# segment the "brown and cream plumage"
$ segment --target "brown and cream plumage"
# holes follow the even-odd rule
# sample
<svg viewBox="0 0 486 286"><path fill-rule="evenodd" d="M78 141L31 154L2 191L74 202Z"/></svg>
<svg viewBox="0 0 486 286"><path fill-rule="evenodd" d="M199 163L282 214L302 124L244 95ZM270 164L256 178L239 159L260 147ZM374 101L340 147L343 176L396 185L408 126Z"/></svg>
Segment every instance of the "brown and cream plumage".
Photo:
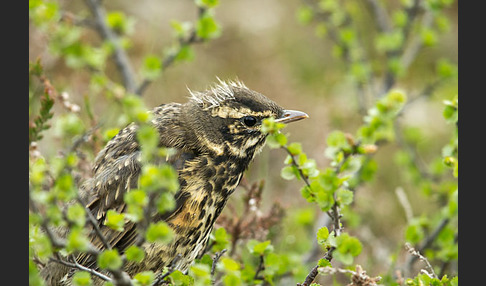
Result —
<svg viewBox="0 0 486 286"><path fill-rule="evenodd" d="M159 133L160 146L175 148L176 154L167 159L178 172L180 188L175 197L177 206L172 212L152 217L151 221L164 220L173 229L174 237L172 241L166 244L144 242L143 247L146 255L142 263L127 263L123 269L131 275L140 271L151 270L158 273L176 259L175 268L185 272L201 251L205 248L214 224L224 207L228 198L236 188L245 170L255 155L264 145L266 135L261 132L261 123L264 118L273 117L278 121L286 123L306 118L307 114L297 111L285 110L261 94L249 89L240 81L220 82L204 92L190 92L190 99L185 104L173 103L160 105L153 110L153 124ZM137 125L131 124L119 132L96 157L93 177L84 184L85 198L89 200L88 207L98 221L110 244L121 252L134 243L137 237L137 224L128 221L123 232L114 231L103 225L106 213L110 208L122 213L125 209L124 194L137 186L142 166L140 158L140 146L136 139ZM53 285L68 285L72 271L67 268L55 271L46 267L42 274ZM82 255L77 258L79 263L88 267L94 267L96 262L90 255ZM93 234L92 243L99 249L105 248L97 236Z"/></svg>

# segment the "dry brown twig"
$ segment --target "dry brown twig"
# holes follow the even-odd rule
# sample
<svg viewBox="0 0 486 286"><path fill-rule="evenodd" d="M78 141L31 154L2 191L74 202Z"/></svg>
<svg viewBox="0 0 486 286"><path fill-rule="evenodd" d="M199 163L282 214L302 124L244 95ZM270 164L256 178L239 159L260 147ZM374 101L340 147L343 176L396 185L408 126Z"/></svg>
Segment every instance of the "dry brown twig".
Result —
<svg viewBox="0 0 486 286"><path fill-rule="evenodd" d="M231 249L229 255L232 256L235 254L237 242L243 239L252 239L263 240L267 237L268 231L271 227L277 225L282 219L284 215L284 211L278 202L274 203L266 214L263 213L260 208L262 200L262 193L264 186L264 180L250 184L243 178L239 186L245 190L245 196L243 197L244 209L240 215L232 204L227 207L233 213L229 215L222 214L218 220L218 224L226 229L232 238L231 245Z"/></svg>
<svg viewBox="0 0 486 286"><path fill-rule="evenodd" d="M367 275L365 269L364 271L360 265L356 265L356 271L348 270L350 269L345 269L329 267L322 267L318 268L318 272L323 274L327 274L334 275L338 273L351 274L351 282L346 286L376 286L380 284L376 284L382 279L380 276L375 277L371 277Z"/></svg>
<svg viewBox="0 0 486 286"><path fill-rule="evenodd" d="M425 269L421 269L421 272L426 274L427 275L432 278L437 278L438 280L438 276L436 275L434 270L432 266L426 257L425 257L418 251L409 243L405 243L405 247L407 251L415 257L416 257L425 263L427 270Z"/></svg>

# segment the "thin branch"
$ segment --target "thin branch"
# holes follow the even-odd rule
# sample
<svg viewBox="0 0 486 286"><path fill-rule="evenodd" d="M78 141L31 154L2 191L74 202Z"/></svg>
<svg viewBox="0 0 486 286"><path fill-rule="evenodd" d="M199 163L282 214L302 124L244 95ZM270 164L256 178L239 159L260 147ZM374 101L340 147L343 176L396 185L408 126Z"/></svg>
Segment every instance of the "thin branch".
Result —
<svg viewBox="0 0 486 286"><path fill-rule="evenodd" d="M430 248L432 244L438 236L442 230L446 227L450 220L449 218L445 218L440 221L438 225L430 235L425 238L421 244L417 247L417 251L421 253L423 253L426 249ZM405 270L409 272L412 268L413 263L417 260L418 256L413 255L409 257L405 263Z"/></svg>
<svg viewBox="0 0 486 286"><path fill-rule="evenodd" d="M177 256L173 259L168 268L167 272L161 275L155 280L153 284L154 286L161 285L166 277L173 273L176 269L176 265L180 260L182 257L182 255L181 254L177 254Z"/></svg>
<svg viewBox="0 0 486 286"><path fill-rule="evenodd" d="M392 28L391 27L390 22L387 11L384 8L379 1L375 0L367 0L368 3L370 7L376 21L376 25L379 31L386 33L391 32Z"/></svg>
<svg viewBox="0 0 486 286"><path fill-rule="evenodd" d="M114 51L114 57L115 63L122 77L123 84L125 88L129 92L135 92L136 88L136 81L134 73L128 57L119 40L117 36L106 23L106 13L104 9L101 4L101 1L95 0L85 0L87 5L93 14L97 29L102 38L112 44Z"/></svg>
<svg viewBox="0 0 486 286"><path fill-rule="evenodd" d="M156 209L156 204L158 192L153 192L149 194L149 197L148 204L144 209L143 216L142 220L138 223L137 224L137 229L138 235L137 239L134 244L135 245L139 247L141 247L145 241L145 234L148 228L153 217L153 214Z"/></svg>
<svg viewBox="0 0 486 286"><path fill-rule="evenodd" d="M96 23L91 19L82 18L70 12L65 11L61 11L61 19L59 20L78 26L87 27L91 28L96 29Z"/></svg>
<svg viewBox="0 0 486 286"><path fill-rule="evenodd" d="M379 276L375 277L369 277L360 265L356 265L356 271L354 271L347 269L328 267L322 267L317 270L320 271L318 272L327 274L334 275L338 273L348 274L352 274L351 279L352 283L347 285L358 285L377 286L379 281L383 278Z"/></svg>
<svg viewBox="0 0 486 286"><path fill-rule="evenodd" d="M198 37L197 33L194 27L187 38L179 38L179 46L177 50L165 56L162 62L161 69L165 69L173 64L178 55L182 52L183 48L189 45L203 42L204 40ZM152 79L145 78L141 84L136 88L135 93L140 96L153 81ZM198 11L198 18L202 17L206 11L206 8L200 7Z"/></svg>
<svg viewBox="0 0 486 286"><path fill-rule="evenodd" d="M400 61L401 61L401 65L403 69L407 69L416 57L423 45L423 41L419 33L411 40L411 44L406 48L408 49L404 50ZM434 17L433 13L431 11L427 11L423 17L422 24L423 28L426 29L430 27L433 23Z"/></svg>
<svg viewBox="0 0 486 286"><path fill-rule="evenodd" d="M438 278L438 276L436 275L434 270L427 258L423 256L420 252L415 249L408 243L406 243L405 246L408 252L412 254L412 257L415 257L415 259L419 259L425 263L427 268L430 271L427 271L421 270L426 273L428 275L433 277L430 278Z"/></svg>
<svg viewBox="0 0 486 286"><path fill-rule="evenodd" d="M425 163L421 159L416 148L407 143L403 137L400 125L398 120L393 120L393 128L396 140L399 146L405 150L409 155L413 164L419 173L422 178L427 178L433 181L438 181L439 178L430 173L429 172Z"/></svg>
<svg viewBox="0 0 486 286"><path fill-rule="evenodd" d="M399 57L401 66L405 71L416 58L423 45L423 41L419 33L415 37L409 40L411 33L412 26L416 19L420 10L420 0L415 0L414 4L411 8L407 10L408 14L408 20L406 25L403 29L404 38L403 43L404 43L398 50L387 53L387 57L395 56ZM396 80L396 75L389 70L385 76L384 89L383 95L393 86ZM422 18L422 22L421 24L423 29L429 28L433 23L434 15L432 11L426 10ZM409 43L406 47L405 43L409 42Z"/></svg>
<svg viewBox="0 0 486 286"><path fill-rule="evenodd" d="M94 229L98 237L101 241L106 249L111 250L112 248L110 244L107 240L104 234L102 233L97 221L91 212L87 207L86 209L86 205L83 199L79 196L78 195L77 200L84 208L89 222L90 222Z"/></svg>
<svg viewBox="0 0 486 286"><path fill-rule="evenodd" d="M317 264L310 272L306 277L305 281L302 283L297 283L297 286L309 286L315 279L318 274L318 270L319 266Z"/></svg>
<svg viewBox="0 0 486 286"><path fill-rule="evenodd" d="M260 255L259 260L259 264L256 271L254 276L253 279L253 280L260 279L259 275L261 271L265 270L264 260L264 256L262 255Z"/></svg>
<svg viewBox="0 0 486 286"><path fill-rule="evenodd" d="M281 148L283 148L288 154L291 158L291 164L296 167L299 173L299 174L307 186L310 188L310 184L307 177L303 172L299 165L297 163L295 159L295 157L286 146L282 146Z"/></svg>
<svg viewBox="0 0 486 286"><path fill-rule="evenodd" d="M395 193L397 197L400 204L404 210L406 218L408 223L410 223L413 217L413 213L411 205L403 188L402 187L398 187L395 189Z"/></svg>
<svg viewBox="0 0 486 286"><path fill-rule="evenodd" d="M83 271L89 272L90 274L95 276L105 281L112 282L112 278L109 277L93 269L84 266L78 263L77 263L75 259L73 259L73 263L65 261L61 259L58 259L51 257L48 259L53 262L57 263L76 269Z"/></svg>
<svg viewBox="0 0 486 286"><path fill-rule="evenodd" d="M227 252L227 249L224 249L219 252L215 253L215 255L212 260L212 265L210 274L213 276L215 272L216 268L216 265L219 260L222 256L223 254Z"/></svg>

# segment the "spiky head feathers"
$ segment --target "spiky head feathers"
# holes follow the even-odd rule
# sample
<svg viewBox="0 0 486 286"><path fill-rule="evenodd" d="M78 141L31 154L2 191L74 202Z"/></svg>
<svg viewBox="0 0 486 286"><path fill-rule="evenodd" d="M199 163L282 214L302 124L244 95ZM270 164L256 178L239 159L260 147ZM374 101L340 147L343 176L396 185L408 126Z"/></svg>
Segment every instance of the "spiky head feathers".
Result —
<svg viewBox="0 0 486 286"><path fill-rule="evenodd" d="M276 118L280 117L283 113L283 109L274 102L263 95L248 88L245 84L240 81L223 81L218 78L219 83L212 86L205 91L201 92L190 91L190 102L191 107L186 116L190 120L198 139L203 146L208 146L217 153L222 153L231 154L238 157L253 156L255 150L259 150L265 140L265 135L260 132L262 119L272 116Z"/></svg>

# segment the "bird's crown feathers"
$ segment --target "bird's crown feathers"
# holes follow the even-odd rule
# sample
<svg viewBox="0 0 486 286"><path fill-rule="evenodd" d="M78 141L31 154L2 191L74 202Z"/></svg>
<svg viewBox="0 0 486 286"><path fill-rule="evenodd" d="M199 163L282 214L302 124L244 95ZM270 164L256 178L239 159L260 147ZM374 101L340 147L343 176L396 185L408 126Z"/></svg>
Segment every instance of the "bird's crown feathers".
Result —
<svg viewBox="0 0 486 286"><path fill-rule="evenodd" d="M224 81L217 77L219 82L209 87L206 91L200 92L191 90L187 88L190 94L190 99L201 105L207 109L219 106L223 102L227 100L235 99L235 89L248 89L244 83L237 79L233 81L232 80Z"/></svg>

